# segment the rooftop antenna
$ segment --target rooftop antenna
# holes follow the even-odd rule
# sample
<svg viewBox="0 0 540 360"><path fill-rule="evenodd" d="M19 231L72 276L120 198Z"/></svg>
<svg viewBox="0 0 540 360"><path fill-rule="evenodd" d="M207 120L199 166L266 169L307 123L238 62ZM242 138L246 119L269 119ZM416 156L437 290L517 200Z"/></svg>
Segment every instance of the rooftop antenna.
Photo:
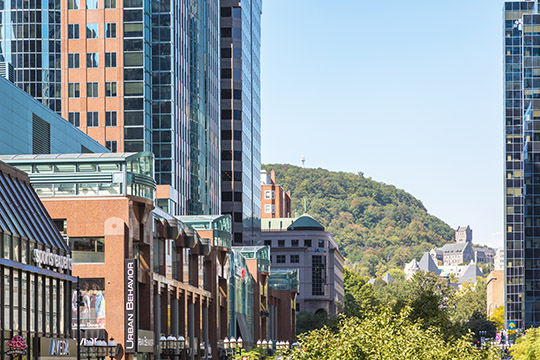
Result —
<svg viewBox="0 0 540 360"><path fill-rule="evenodd" d="M302 154L300 159L302 164L302 168L305 168L305 156L303 155Z"/></svg>

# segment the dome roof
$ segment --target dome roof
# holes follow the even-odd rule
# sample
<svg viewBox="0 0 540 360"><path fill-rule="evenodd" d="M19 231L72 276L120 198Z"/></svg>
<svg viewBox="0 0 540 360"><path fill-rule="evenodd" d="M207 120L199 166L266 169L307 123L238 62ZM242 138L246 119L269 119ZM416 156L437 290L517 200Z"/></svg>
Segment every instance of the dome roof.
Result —
<svg viewBox="0 0 540 360"><path fill-rule="evenodd" d="M303 215L296 219L287 229L289 231L301 230L305 230L324 231L325 229L321 224L308 214L303 214Z"/></svg>

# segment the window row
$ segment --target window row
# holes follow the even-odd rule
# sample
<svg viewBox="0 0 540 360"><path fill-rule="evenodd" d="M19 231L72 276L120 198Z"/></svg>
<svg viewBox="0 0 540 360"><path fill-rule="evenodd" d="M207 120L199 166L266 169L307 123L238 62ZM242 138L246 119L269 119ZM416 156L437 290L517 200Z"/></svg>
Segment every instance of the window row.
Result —
<svg viewBox="0 0 540 360"><path fill-rule="evenodd" d="M264 240L264 245L272 247L285 248L287 244L286 240L277 240L277 244L275 239L274 241L271 240ZM300 247L300 241L297 239L294 239L290 240L290 247L294 248L296 247ZM318 240L317 241L317 247L322 248L326 247L326 242L324 239L320 239ZM303 242L303 246L306 247L312 247L312 240L310 239L305 239Z"/></svg>
<svg viewBox="0 0 540 360"><path fill-rule="evenodd" d="M95 39L99 38L99 32L98 23L86 23L86 39ZM68 39L80 39L80 24L68 24ZM105 38L116 38L117 34L117 23L105 23Z"/></svg>
<svg viewBox="0 0 540 360"><path fill-rule="evenodd" d="M86 95L89 98L95 98L99 97L99 82L88 82L86 85L87 90ZM117 82L105 82L105 97L117 97ZM68 98L80 98L80 83L68 83Z"/></svg>
<svg viewBox="0 0 540 360"><path fill-rule="evenodd" d="M80 4L80 0L68 0L68 9L71 10L77 10L81 9ZM98 9L100 4L99 5L99 0L86 0L86 9ZM103 8L107 9L115 9L116 7L116 0L104 0Z"/></svg>
<svg viewBox="0 0 540 360"><path fill-rule="evenodd" d="M276 255L276 263L281 264L286 263L286 255ZM289 257L290 261L288 262L293 263L299 263L299 255L290 255Z"/></svg>
<svg viewBox="0 0 540 360"><path fill-rule="evenodd" d="M99 68L99 53L86 53L86 68ZM76 69L80 68L80 53L69 53L68 56L68 68L72 69ZM117 65L117 54L114 52L105 52L105 68L115 68Z"/></svg>
<svg viewBox="0 0 540 360"><path fill-rule="evenodd" d="M87 127L99 127L99 112L95 111L88 111L87 114ZM117 126L117 111L105 111L105 126L110 127ZM80 112L69 112L68 117L69 122L75 126L80 128Z"/></svg>

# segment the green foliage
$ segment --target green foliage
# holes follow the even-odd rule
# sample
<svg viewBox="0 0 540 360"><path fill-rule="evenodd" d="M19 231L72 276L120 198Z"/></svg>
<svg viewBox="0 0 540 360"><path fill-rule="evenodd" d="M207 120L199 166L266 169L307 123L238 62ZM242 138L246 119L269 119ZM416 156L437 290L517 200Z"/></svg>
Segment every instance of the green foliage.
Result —
<svg viewBox="0 0 540 360"><path fill-rule="evenodd" d="M497 331L504 329L504 306L500 306L495 309L495 311L489 316L489 320L495 323L497 328Z"/></svg>
<svg viewBox="0 0 540 360"><path fill-rule="evenodd" d="M487 295L486 290L487 292L486 280L478 276L476 284L464 283L460 291L456 292L453 301L452 300L454 306L451 313L451 317L453 321L463 324L464 323L471 319L474 313L481 314L484 319L487 315L486 311Z"/></svg>
<svg viewBox="0 0 540 360"><path fill-rule="evenodd" d="M236 352L234 359L237 360L242 360L242 356L247 356L249 360L269 359L273 359L273 357L270 357L266 356L265 358L266 352L267 351L260 348L256 347L249 351L242 350L241 356L239 352Z"/></svg>
<svg viewBox="0 0 540 360"><path fill-rule="evenodd" d="M324 326L328 325L330 320L328 316L325 312L314 314L310 312L306 311L299 311L296 316L296 333L299 334L322 328Z"/></svg>
<svg viewBox="0 0 540 360"><path fill-rule="evenodd" d="M497 330L496 325L494 322L487 320L485 315L478 312L474 312L469 320L465 324L466 328L470 330L474 335L474 341L479 342L481 341L481 337L494 338L496 335Z"/></svg>
<svg viewBox="0 0 540 360"><path fill-rule="evenodd" d="M532 328L527 330L524 336L520 337L516 340L516 344L511 348L511 353L514 360L531 360L540 359L540 330L538 329Z"/></svg>
<svg viewBox="0 0 540 360"><path fill-rule="evenodd" d="M367 284L365 280L359 275L355 271L344 268L344 278L345 300L343 313L348 316L364 317L367 312L372 310L379 305L378 301L371 285Z"/></svg>
<svg viewBox="0 0 540 360"><path fill-rule="evenodd" d="M437 327L424 328L421 324L411 321L411 308L406 308L398 315L387 309L381 308L380 311L368 313L365 318L361 319L354 317L342 317L337 327L337 332L326 327L299 336L299 347L293 351L292 358L299 360L337 359L344 360L379 360L398 359L425 360L429 359L450 360L458 359L465 360L493 360L498 359L496 350L490 349L478 351L472 346L470 336L460 337L446 341Z"/></svg>
<svg viewBox="0 0 540 360"><path fill-rule="evenodd" d="M304 199L306 199L308 213L318 220L334 237L340 246L341 250L348 260L360 264L361 275L372 277L381 276L391 268L403 268L406 262L419 257L425 252L436 246L441 246L451 240L455 231L438 218L428 214L421 202L403 190L363 177L362 173L356 174L330 171L322 169L306 169L290 165L272 164L263 166L267 171L274 170L276 174L276 182L291 192L293 213L303 213Z"/></svg>

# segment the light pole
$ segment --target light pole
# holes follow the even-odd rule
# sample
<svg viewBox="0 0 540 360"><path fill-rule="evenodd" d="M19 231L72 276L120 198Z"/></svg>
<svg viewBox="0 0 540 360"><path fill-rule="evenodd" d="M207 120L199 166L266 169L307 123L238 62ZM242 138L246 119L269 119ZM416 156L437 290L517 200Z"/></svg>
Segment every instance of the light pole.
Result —
<svg viewBox="0 0 540 360"><path fill-rule="evenodd" d="M95 352L97 356L97 360L105 360L107 349L107 341L106 343L104 339L99 339L95 342L94 346L96 350L95 351Z"/></svg>
<svg viewBox="0 0 540 360"><path fill-rule="evenodd" d="M118 344L114 341L115 340L111 337L107 345L109 356L111 360L116 358L116 357L118 353Z"/></svg>
<svg viewBox="0 0 540 360"><path fill-rule="evenodd" d="M240 356L242 355L243 341L243 340L240 336L237 341L237 348L238 346Z"/></svg>
<svg viewBox="0 0 540 360"><path fill-rule="evenodd" d="M185 338L183 336L179 336L178 339L177 344L178 342L178 346L180 353L180 359L184 359L183 358L185 346Z"/></svg>
<svg viewBox="0 0 540 360"><path fill-rule="evenodd" d="M236 339L233 337L232 337L229 344L233 352L233 359L235 358L236 350Z"/></svg>

